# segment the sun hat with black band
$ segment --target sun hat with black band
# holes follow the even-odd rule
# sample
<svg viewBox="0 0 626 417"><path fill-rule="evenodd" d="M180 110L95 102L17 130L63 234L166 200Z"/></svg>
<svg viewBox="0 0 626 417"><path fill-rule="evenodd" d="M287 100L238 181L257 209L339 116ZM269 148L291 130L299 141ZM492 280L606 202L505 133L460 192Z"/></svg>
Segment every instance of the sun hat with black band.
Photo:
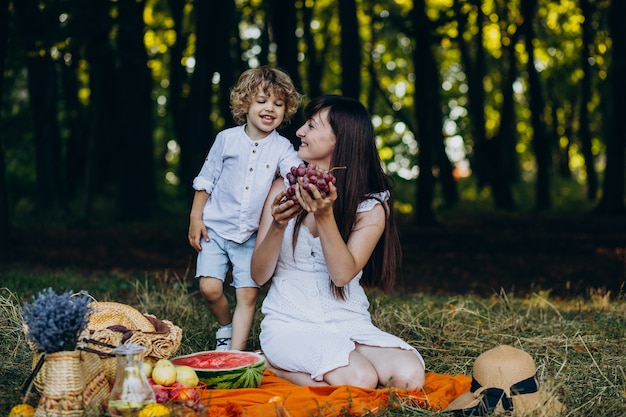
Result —
<svg viewBox="0 0 626 417"><path fill-rule="evenodd" d="M502 345L482 353L475 361L473 367L472 382L470 391L463 394L450 403L443 411L448 412L453 412L455 416L481 416L504 413L517 417L533 414L549 417L565 413L566 408L563 404L540 388L536 376L536 368L534 360L528 353L507 345Z"/></svg>

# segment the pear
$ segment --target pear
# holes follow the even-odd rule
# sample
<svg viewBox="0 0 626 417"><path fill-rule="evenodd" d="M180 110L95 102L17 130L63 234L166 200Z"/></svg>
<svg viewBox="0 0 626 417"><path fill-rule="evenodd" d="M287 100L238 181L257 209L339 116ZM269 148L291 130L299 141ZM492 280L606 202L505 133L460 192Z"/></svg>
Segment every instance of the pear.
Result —
<svg viewBox="0 0 626 417"><path fill-rule="evenodd" d="M199 379L195 371L192 367L184 365L179 365L181 366L176 366L177 376L176 380L187 387L194 387L198 385Z"/></svg>
<svg viewBox="0 0 626 417"><path fill-rule="evenodd" d="M152 378L155 383L161 385L168 387L172 385L176 382L177 375L177 371L175 367L172 362L166 359L159 359L155 364L152 370Z"/></svg>
<svg viewBox="0 0 626 417"><path fill-rule="evenodd" d="M143 367L144 372L147 378L151 378L153 367L153 366L152 362L148 361L143 361L142 365Z"/></svg>

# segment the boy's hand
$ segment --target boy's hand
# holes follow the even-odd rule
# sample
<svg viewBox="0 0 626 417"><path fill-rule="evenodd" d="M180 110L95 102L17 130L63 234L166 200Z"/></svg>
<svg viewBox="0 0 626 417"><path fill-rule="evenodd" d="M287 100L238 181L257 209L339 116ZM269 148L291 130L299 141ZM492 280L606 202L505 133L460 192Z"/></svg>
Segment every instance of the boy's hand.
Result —
<svg viewBox="0 0 626 417"><path fill-rule="evenodd" d="M209 237L205 226L201 218L200 219L192 218L190 222L188 237L189 244L198 252L202 250L201 243L201 239L207 242L209 241Z"/></svg>
<svg viewBox="0 0 626 417"><path fill-rule="evenodd" d="M275 226L281 229L285 228L290 219L294 218L302 211L301 207L292 200L286 197L287 191L277 194L272 203L271 208L271 212Z"/></svg>

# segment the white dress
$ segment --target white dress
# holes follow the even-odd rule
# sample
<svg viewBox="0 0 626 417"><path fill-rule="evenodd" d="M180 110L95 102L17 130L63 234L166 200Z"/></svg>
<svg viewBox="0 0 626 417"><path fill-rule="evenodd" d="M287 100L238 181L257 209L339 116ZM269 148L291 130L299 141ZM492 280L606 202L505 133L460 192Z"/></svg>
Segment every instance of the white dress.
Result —
<svg viewBox="0 0 626 417"><path fill-rule="evenodd" d="M276 366L288 371L308 373L317 381L321 381L325 373L348 364L349 355L355 348L355 343L373 346L401 348L414 351L424 365L423 359L417 350L398 337L382 331L372 324L369 312L369 301L359 282L362 271L345 287L346 300L337 299L333 296L329 286L330 278L323 256L320 239L313 236L305 226L301 225L294 253L292 246L292 235L295 222L291 221L285 230L277 266L267 295L262 305L263 319L261 323L260 344L265 356ZM358 212L371 210L379 201L371 199L360 204Z"/></svg>

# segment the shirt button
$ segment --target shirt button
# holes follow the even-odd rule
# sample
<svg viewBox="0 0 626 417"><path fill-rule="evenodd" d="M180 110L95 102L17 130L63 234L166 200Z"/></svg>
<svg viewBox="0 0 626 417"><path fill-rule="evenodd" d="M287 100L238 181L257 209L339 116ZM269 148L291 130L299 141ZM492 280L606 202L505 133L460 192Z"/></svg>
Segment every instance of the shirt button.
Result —
<svg viewBox="0 0 626 417"><path fill-rule="evenodd" d="M249 186L247 186L246 185L245 190L248 190L249 188Z"/></svg>
<svg viewBox="0 0 626 417"><path fill-rule="evenodd" d="M252 166L250 169L249 167L249 171L252 172L253 170Z"/></svg>
<svg viewBox="0 0 626 417"><path fill-rule="evenodd" d="M256 153L256 149L255 148L252 152L252 153Z"/></svg>
<svg viewBox="0 0 626 417"><path fill-rule="evenodd" d="M259 146L259 143L257 142L255 142L255 146Z"/></svg>

